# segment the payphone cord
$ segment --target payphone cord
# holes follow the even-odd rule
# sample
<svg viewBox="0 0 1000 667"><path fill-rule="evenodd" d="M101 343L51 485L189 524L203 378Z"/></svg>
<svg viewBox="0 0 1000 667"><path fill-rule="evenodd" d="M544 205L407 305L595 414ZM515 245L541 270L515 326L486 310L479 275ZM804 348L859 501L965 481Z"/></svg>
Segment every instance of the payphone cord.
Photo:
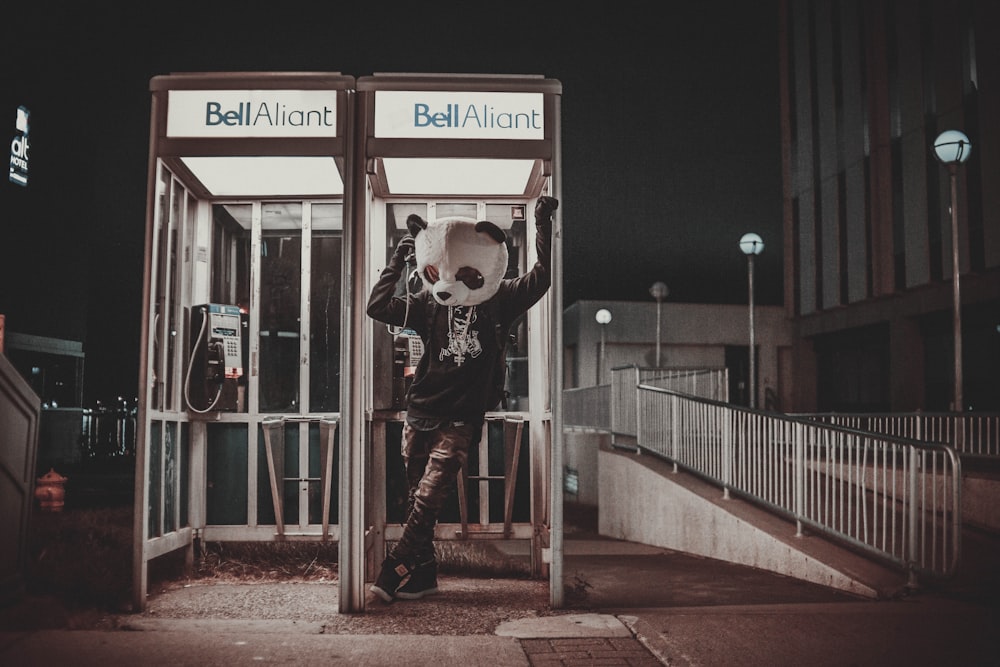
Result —
<svg viewBox="0 0 1000 667"><path fill-rule="evenodd" d="M220 383L215 397L207 408L201 409L194 407L191 402L190 395L190 380L195 358L194 350L197 350L203 339L207 330L208 318L206 309L202 308L203 317L202 324L198 337L191 351L188 367L185 378L184 389L184 395L188 408L192 411L200 414L204 414L212 411L218 402L222 394L223 385Z"/></svg>
<svg viewBox="0 0 1000 667"><path fill-rule="evenodd" d="M398 329L390 324L386 325L388 331L391 335L396 336L400 335L407 327L411 302L410 281L417 273L415 262L415 255L411 253L405 258L406 268L405 275L406 304L403 324ZM409 268L413 266L412 270Z"/></svg>

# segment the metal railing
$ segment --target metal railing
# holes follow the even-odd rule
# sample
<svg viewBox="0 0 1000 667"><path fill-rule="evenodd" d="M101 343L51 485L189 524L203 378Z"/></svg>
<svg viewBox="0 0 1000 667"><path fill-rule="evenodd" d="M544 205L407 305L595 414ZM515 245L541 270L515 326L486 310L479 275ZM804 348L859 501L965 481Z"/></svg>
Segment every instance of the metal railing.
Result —
<svg viewBox="0 0 1000 667"><path fill-rule="evenodd" d="M927 442L947 443L963 457L1000 457L1000 413L920 413L817 413L793 415L822 422L888 435L911 438Z"/></svg>
<svg viewBox="0 0 1000 667"><path fill-rule="evenodd" d="M920 442L913 439L852 429L802 418L760 412L640 383L635 389L636 445L721 486L727 496L732 492L794 520L799 535L803 527L847 543L874 556L904 568L912 575L948 576L954 573L961 553L961 466L955 450L945 445Z"/></svg>
<svg viewBox="0 0 1000 667"><path fill-rule="evenodd" d="M136 444L137 407L134 403L130 404L122 401L112 405L99 405L95 408L86 408L82 410L82 419L79 445L84 459L101 459L119 457L134 457Z"/></svg>
<svg viewBox="0 0 1000 667"><path fill-rule="evenodd" d="M612 368L610 429L616 435L632 436L636 435L636 396L635 389L637 385L644 384L723 402L728 402L728 370L724 368L720 369L691 369L641 368L634 366Z"/></svg>

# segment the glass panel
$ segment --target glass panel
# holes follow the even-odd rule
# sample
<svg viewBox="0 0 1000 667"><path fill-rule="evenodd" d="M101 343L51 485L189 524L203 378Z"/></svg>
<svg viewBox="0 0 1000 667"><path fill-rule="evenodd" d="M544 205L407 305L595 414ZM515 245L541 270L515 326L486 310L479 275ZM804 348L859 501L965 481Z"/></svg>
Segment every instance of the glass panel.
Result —
<svg viewBox="0 0 1000 667"><path fill-rule="evenodd" d="M299 484L298 479L301 475L299 474L300 424L296 423L288 423L285 427L284 474L282 507L284 524L289 525L297 525L299 521Z"/></svg>
<svg viewBox="0 0 1000 667"><path fill-rule="evenodd" d="M177 423L173 422L166 422L164 436L164 457L165 465L164 476L163 529L166 534L176 530L175 514L177 499L177 470L179 455L179 447L176 441Z"/></svg>
<svg viewBox="0 0 1000 667"><path fill-rule="evenodd" d="M258 430L257 447L257 525L276 525L276 521L271 493L270 474L267 456L267 450L265 440L265 431L263 427ZM278 428L271 431L272 440L271 445L274 450L277 446L277 440L284 437L278 434ZM283 470L279 470L278 474L283 475ZM285 460L282 455L281 460Z"/></svg>
<svg viewBox="0 0 1000 667"><path fill-rule="evenodd" d="M342 206L338 204L314 204L312 208L312 229L310 307L310 412L335 412L340 410L340 339L342 244L341 225Z"/></svg>
<svg viewBox="0 0 1000 667"><path fill-rule="evenodd" d="M384 261L388 262L399 240L409 233L406 227L406 220L409 215L415 214L426 220L428 219L428 205L424 203L394 203L386 205L386 244Z"/></svg>
<svg viewBox="0 0 1000 667"><path fill-rule="evenodd" d="M398 237L405 233L406 227L406 220L409 215L416 214L427 221L428 215L427 211L428 205L425 203L391 203L386 205L386 217L388 229L387 238ZM396 236L396 232L400 232L399 236Z"/></svg>
<svg viewBox="0 0 1000 667"><path fill-rule="evenodd" d="M406 476L401 451L403 422L399 421L391 421L386 423L385 429L386 433L385 441L386 497L386 521L393 523L404 523L406 519L406 510L408 506L408 496Z"/></svg>
<svg viewBox="0 0 1000 667"><path fill-rule="evenodd" d="M275 458L277 482L282 494L281 500L283 521L287 525L295 525L299 523L298 517L299 437L299 423L286 423L283 428L274 428L271 432L271 445ZM265 439L265 430L263 426L258 432L257 447L258 468L257 479L257 525L276 525L271 488L270 473L267 457L267 449Z"/></svg>
<svg viewBox="0 0 1000 667"><path fill-rule="evenodd" d="M179 482L180 493L178 501L179 503L179 523L180 527L190 527L189 510L190 476L190 447L189 426L189 422L181 422L180 445L179 449L180 453L178 467L180 479Z"/></svg>
<svg viewBox="0 0 1000 667"><path fill-rule="evenodd" d="M311 206L311 228L314 230L320 230L329 231L334 230L343 231L343 207L342 203L316 203Z"/></svg>
<svg viewBox="0 0 1000 667"><path fill-rule="evenodd" d="M435 211L435 219L437 219L454 216L459 216L476 219L478 216L478 206L474 203L437 203Z"/></svg>
<svg viewBox="0 0 1000 667"><path fill-rule="evenodd" d="M182 205L187 192L176 182L171 194L170 216L167 240L168 248L168 266L169 285L166 295L165 312L167 319L163 333L167 347L164 363L164 399L166 409L171 410L177 407L174 386L174 365L176 350L177 315L176 306L179 289L180 262L177 245L178 231L182 216Z"/></svg>
<svg viewBox="0 0 1000 667"><path fill-rule="evenodd" d="M252 215L252 204L247 204L213 205L212 271L211 298L212 303L238 305L247 313L249 309L250 279L250 250Z"/></svg>
<svg viewBox="0 0 1000 667"><path fill-rule="evenodd" d="M248 425L242 424L209 423L207 427L207 488L206 497L207 525L247 525L248 471L247 440Z"/></svg>
<svg viewBox="0 0 1000 667"><path fill-rule="evenodd" d="M486 203L486 219L507 230L514 226L521 226L523 236L523 226L525 222L527 209L525 204L500 204Z"/></svg>
<svg viewBox="0 0 1000 667"><path fill-rule="evenodd" d="M322 524L322 495L323 491L322 476L322 434L324 429L317 423L309 423L309 468L308 477L319 481L310 482L309 489L309 524ZM331 491L329 520L331 525L338 524L339 449L337 445L339 438L339 429L330 428L334 440L330 445L333 457L331 475Z"/></svg>
<svg viewBox="0 0 1000 667"><path fill-rule="evenodd" d="M161 169L158 191L159 196L157 204L158 226L156 233L157 248L155 274L155 296L153 304L152 341L152 369L150 407L154 409L163 409L163 385L164 379L162 335L163 319L166 308L166 296L167 284L166 275L167 257L166 253L171 183L171 174L165 169Z"/></svg>
<svg viewBox="0 0 1000 667"><path fill-rule="evenodd" d="M302 204L295 202L263 203L262 216L260 299L260 388L259 411L264 412L299 412L301 263Z"/></svg>
<svg viewBox="0 0 1000 667"><path fill-rule="evenodd" d="M148 468L149 472L147 481L148 495L148 515L147 534L148 538L158 537L162 535L160 525L162 466L161 456L162 448L162 421L152 421L150 427L150 436L148 452Z"/></svg>
<svg viewBox="0 0 1000 667"><path fill-rule="evenodd" d="M489 523L503 523L506 486L510 479L506 474L506 458L513 455L517 425L498 419L487 421L488 453L488 468L490 476L506 477L502 480L490 480L489 485ZM519 459L516 463L517 471L512 511L512 522L526 522L530 520L530 475L529 430L526 424L522 431Z"/></svg>
<svg viewBox="0 0 1000 667"><path fill-rule="evenodd" d="M229 204L212 206L211 272L210 281L210 302L215 304L234 305L241 309L241 338L244 373L236 382L236 409L245 413L248 409L244 394L248 380L249 336L247 313L250 305L250 261L251 233L253 208L252 204ZM227 383L223 403L231 410L232 385Z"/></svg>
<svg viewBox="0 0 1000 667"><path fill-rule="evenodd" d="M528 380L529 376L526 317L522 316L512 324L506 355L506 364L507 368L505 390L509 393L507 411L528 410ZM513 278L527 272L526 227L525 219L526 211L524 204L486 204L486 218L506 229L508 253L508 268L504 278ZM504 411L502 404L496 410Z"/></svg>

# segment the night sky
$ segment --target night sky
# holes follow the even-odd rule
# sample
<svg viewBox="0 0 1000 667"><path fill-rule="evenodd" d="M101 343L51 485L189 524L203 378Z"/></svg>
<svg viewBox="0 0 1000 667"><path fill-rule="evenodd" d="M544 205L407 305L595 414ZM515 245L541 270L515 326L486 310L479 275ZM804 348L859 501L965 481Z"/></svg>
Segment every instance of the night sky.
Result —
<svg viewBox="0 0 1000 667"><path fill-rule="evenodd" d="M60 10L24 2L4 18L0 127L12 139L17 105L31 109L30 183L26 189L5 180L0 186L0 306L9 331L83 341L86 354L85 403L137 392L151 77L186 71L333 71L359 77L378 72L432 72L541 74L562 82L564 272L564 304L581 299L652 300L647 290L655 280L668 283L671 302L746 303L746 259L737 246L742 233L756 231L767 245L754 267L757 304L781 303L782 249L777 0L635 3L641 10L627 11L628 3L576 4L571 12L552 3L461 3L442 9L439 3L316 3L120 3L120 8L100 10L113 3L82 3Z"/></svg>

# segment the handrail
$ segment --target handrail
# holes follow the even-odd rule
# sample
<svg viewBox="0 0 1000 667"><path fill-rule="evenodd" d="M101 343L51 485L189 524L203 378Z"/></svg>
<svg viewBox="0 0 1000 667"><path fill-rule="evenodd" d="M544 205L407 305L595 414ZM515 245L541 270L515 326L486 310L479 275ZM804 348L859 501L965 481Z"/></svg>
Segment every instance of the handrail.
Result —
<svg viewBox="0 0 1000 667"><path fill-rule="evenodd" d="M637 446L720 486L726 496L731 492L796 521L796 535L803 535L803 527L844 542L909 572L912 580L918 573L937 578L954 574L961 552L961 462L953 447L821 423L810 419L754 410L639 383L636 388Z"/></svg>
<svg viewBox="0 0 1000 667"><path fill-rule="evenodd" d="M941 442L949 444L964 458L974 457L995 458L1000 457L1000 413L978 412L915 412L911 413L813 413L792 415L826 423L840 425L878 433L912 438L928 442Z"/></svg>
<svg viewBox="0 0 1000 667"><path fill-rule="evenodd" d="M636 421L637 417L635 388L638 384L643 383L702 397L727 402L729 398L728 389L728 370L724 368L718 369L688 368L642 368L632 365L613 368L611 374L611 399L610 432L615 435L634 437L636 433Z"/></svg>

